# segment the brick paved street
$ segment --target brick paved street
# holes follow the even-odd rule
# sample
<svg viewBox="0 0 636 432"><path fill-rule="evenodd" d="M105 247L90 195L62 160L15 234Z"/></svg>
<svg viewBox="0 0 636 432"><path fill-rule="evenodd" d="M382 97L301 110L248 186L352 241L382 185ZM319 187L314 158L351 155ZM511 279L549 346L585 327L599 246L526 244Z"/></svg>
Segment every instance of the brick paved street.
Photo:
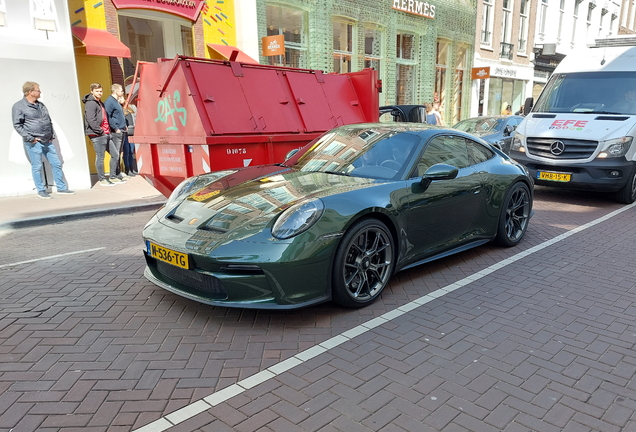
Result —
<svg viewBox="0 0 636 432"><path fill-rule="evenodd" d="M543 243L623 207L595 196L560 194L538 189L534 217L526 239L517 248L501 249L490 245L397 274L379 302L361 310L346 310L329 303L297 311L259 311L216 308L197 304L164 291L143 279L143 260L140 254L140 229L151 214L147 212L23 229L0 235L3 250L12 250L0 259L0 431L129 431L133 429L183 431L619 431L636 430L636 384L631 381L636 369L636 328L635 211L634 207L544 247ZM104 249L12 266L8 264L51 255L98 248ZM172 413L186 406L182 413L201 411L168 428L179 417ZM240 388L234 397L221 398L216 391ZM431 293L430 300L414 308L404 306ZM245 384L259 371L264 378L251 388ZM317 355L302 354L319 344L328 346ZM392 310L393 318L367 323ZM289 358L296 366L288 369L278 365ZM514 256L535 247L537 252L518 258ZM32 257L35 238L41 250ZM499 269L485 271L503 261Z"/></svg>

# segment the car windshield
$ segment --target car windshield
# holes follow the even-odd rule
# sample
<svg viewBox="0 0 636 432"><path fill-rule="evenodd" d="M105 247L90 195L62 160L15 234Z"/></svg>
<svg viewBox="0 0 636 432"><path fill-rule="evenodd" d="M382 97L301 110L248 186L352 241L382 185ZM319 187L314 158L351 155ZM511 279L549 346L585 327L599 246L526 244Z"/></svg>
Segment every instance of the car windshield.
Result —
<svg viewBox="0 0 636 432"><path fill-rule="evenodd" d="M378 124L370 128L345 127L330 131L318 138L311 147L297 162L292 168L305 172L323 172L335 174L384 179L397 179L403 173L411 154L415 149L420 141L419 136L412 132L396 130L395 128Z"/></svg>
<svg viewBox="0 0 636 432"><path fill-rule="evenodd" d="M539 97L532 111L550 113L579 113L636 114L636 72L578 72L576 73L565 73L553 75Z"/></svg>
<svg viewBox="0 0 636 432"><path fill-rule="evenodd" d="M464 120L455 125L454 128L468 133L476 133L495 132L501 129L504 122L504 118L474 118L470 119Z"/></svg>

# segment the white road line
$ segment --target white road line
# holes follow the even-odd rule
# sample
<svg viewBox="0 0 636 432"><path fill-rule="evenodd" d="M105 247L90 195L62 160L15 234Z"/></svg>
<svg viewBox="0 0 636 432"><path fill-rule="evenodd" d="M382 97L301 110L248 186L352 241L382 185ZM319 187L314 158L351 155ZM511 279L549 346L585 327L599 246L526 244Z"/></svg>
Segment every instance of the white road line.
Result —
<svg viewBox="0 0 636 432"><path fill-rule="evenodd" d="M13 263L0 265L0 268L11 267L40 261L45 260L59 258L79 254L97 251L100 250L105 249L105 247L98 248L90 249L85 250L72 252L61 254L49 256Z"/></svg>
<svg viewBox="0 0 636 432"><path fill-rule="evenodd" d="M636 202L623 207L589 223L580 226L517 254L465 278L421 297L371 320L331 338L294 356L221 390L133 431L134 432L162 432L177 424L189 419L202 412L225 401L294 367L345 342L393 319L400 317L409 311L441 297L488 275L493 272L546 248L571 236L601 223L636 206Z"/></svg>

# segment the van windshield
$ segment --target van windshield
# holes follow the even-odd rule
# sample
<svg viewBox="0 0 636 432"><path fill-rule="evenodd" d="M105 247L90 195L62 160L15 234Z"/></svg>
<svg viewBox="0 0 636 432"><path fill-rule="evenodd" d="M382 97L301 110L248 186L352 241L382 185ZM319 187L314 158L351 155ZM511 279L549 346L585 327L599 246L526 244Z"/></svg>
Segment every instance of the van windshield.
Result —
<svg viewBox="0 0 636 432"><path fill-rule="evenodd" d="M538 99L532 111L536 112L557 113L576 113L613 114L632 115L636 114L636 72L582 72L557 74L553 75Z"/></svg>

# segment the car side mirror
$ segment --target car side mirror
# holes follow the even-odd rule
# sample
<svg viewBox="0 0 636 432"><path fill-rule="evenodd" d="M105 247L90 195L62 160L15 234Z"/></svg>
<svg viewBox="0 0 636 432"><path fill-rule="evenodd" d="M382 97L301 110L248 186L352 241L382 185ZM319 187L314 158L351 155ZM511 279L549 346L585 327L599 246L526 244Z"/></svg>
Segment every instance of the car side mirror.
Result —
<svg viewBox="0 0 636 432"><path fill-rule="evenodd" d="M445 164L435 164L429 168L424 174L420 183L425 189L430 185L432 181L443 180L448 180L456 178L458 174L459 170L457 167L451 165Z"/></svg>
<svg viewBox="0 0 636 432"><path fill-rule="evenodd" d="M507 125L504 130L504 136L508 136L512 135L512 134L516 128L516 126L511 125Z"/></svg>
<svg viewBox="0 0 636 432"><path fill-rule="evenodd" d="M299 150L300 149L293 149L287 153L285 157L285 161L289 160L290 158L296 154Z"/></svg>

